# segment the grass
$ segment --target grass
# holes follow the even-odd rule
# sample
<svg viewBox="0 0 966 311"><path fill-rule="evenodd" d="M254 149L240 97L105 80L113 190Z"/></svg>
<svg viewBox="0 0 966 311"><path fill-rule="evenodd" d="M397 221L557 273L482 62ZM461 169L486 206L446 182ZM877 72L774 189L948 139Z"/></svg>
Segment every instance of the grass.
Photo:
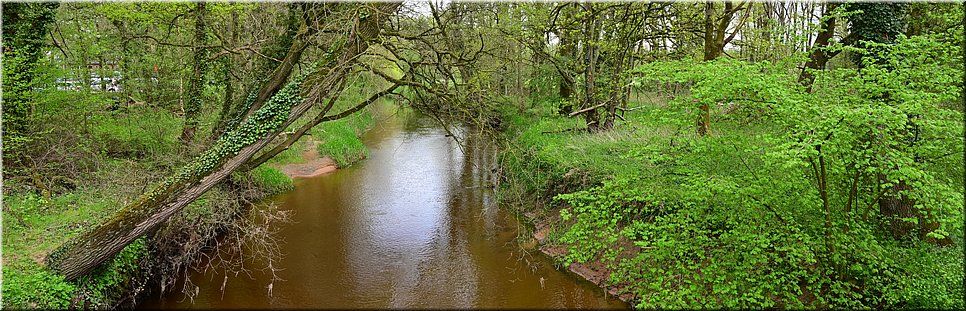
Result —
<svg viewBox="0 0 966 311"><path fill-rule="evenodd" d="M95 305L106 307L110 297L117 294L116 287L138 272L138 262L144 254L143 242L131 244L121 255L88 277L76 282L65 282L63 278L50 272L43 264L45 255L91 226L99 219L106 219L121 206L110 194L90 189L83 189L66 194L53 197L49 200L32 193L4 195L3 237L3 265L4 279L3 286L4 308L40 308L63 309L69 306L73 293L83 287Z"/></svg>
<svg viewBox="0 0 966 311"><path fill-rule="evenodd" d="M158 168L151 169L161 154L171 153L175 147L177 120L171 115L143 107L135 107L126 112L108 111L111 100L102 94L45 91L37 99L37 109L50 119L43 120L45 126L51 129L50 135L73 138L76 145L54 146L51 150L64 153L68 157L86 157L68 159L72 161L96 163L91 171L75 171L78 166L68 166L66 171L53 170L51 174L71 174L76 180L76 188L52 194L49 198L30 191L5 191L3 198L3 308L67 308L74 293L83 288L98 303L104 303L110 289L97 285L114 284L120 277L101 272L86 280L69 283L48 271L43 262L46 255L62 244L118 210L143 184L144 180L157 173ZM6 189L18 189L23 180L4 180ZM136 263L138 255L115 259L117 264ZM40 163L37 165L62 165L58 163ZM119 271L134 272L134 268Z"/></svg>
<svg viewBox="0 0 966 311"><path fill-rule="evenodd" d="M93 94L80 92L46 91L39 94L37 100L38 115L47 118L39 121L48 132L50 153L64 158L43 158L55 163L36 163L47 170L39 171L43 177L68 176L73 185L68 187L57 186L48 198L27 188L23 179L5 179L3 201L3 308L64 309L70 307L74 297L82 296L96 308L109 308L141 275L140 265L147 256L146 241L141 239L127 246L120 254L85 277L69 283L45 267L44 258L56 248L110 216L166 174L179 167L187 160L180 156L179 138L181 122L176 115L150 107L135 106L119 110L109 110L112 100L104 94Z"/></svg>
<svg viewBox="0 0 966 311"><path fill-rule="evenodd" d="M324 123L312 129L312 135L322 141L317 146L318 153L323 156L329 156L334 160L340 168L344 168L364 159L368 156L368 150L361 138L362 134L373 126L374 120L371 112L367 109L348 117Z"/></svg>
<svg viewBox="0 0 966 311"><path fill-rule="evenodd" d="M299 163L304 162L302 154L314 140L322 140L316 147L320 156L330 156L341 169L364 159L368 156L368 150L361 139L361 135L374 125L374 121L371 113L367 108L349 117L324 123L312 128L307 135L295 142L289 148L250 172L253 183L259 188L270 194L274 194L288 191L294 188L293 180L278 169L282 165ZM290 130L294 130L303 124L297 123L290 126Z"/></svg>
<svg viewBox="0 0 966 311"><path fill-rule="evenodd" d="M294 189L294 184L291 178L287 176L279 170L269 166L263 165L253 169L250 173L254 183L258 188L263 189L270 194L280 193Z"/></svg>
<svg viewBox="0 0 966 311"><path fill-rule="evenodd" d="M519 176L528 180L527 185L529 190L548 195L547 199L554 194L568 192L576 189L598 184L602 181L619 176L632 175L653 170L654 166L651 162L641 160L642 153L656 149L661 143L667 143L669 136L688 131L682 126L659 121L668 117L669 112L653 108L649 108L625 114L629 121L611 131L594 134L587 134L582 131L561 131L584 127L583 121L560 116L540 116L537 111L530 115L511 117L511 124L508 130L512 135L513 145L524 147L510 149L505 154L517 159L527 159L517 165L527 166L509 171L529 172L524 176ZM578 176L580 180L569 180Z"/></svg>

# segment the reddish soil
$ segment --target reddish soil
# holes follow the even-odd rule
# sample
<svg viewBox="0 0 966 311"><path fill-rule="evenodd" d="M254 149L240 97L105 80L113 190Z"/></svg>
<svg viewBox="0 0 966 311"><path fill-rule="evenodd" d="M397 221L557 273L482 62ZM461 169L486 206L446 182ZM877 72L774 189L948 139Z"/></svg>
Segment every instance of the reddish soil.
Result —
<svg viewBox="0 0 966 311"><path fill-rule="evenodd" d="M606 289L609 294L625 302L629 302L634 296L628 293L618 294L625 286L620 284L607 286L607 280L609 279L611 272L602 261L595 260L585 263L572 263L568 268L569 271L593 283L602 288ZM537 240L539 244L539 250L550 257L557 258L567 255L569 251L565 246L549 244L545 244L545 240L547 236L554 228L553 224L561 222L559 213L551 212L541 212L531 211L523 214L535 225L533 238ZM630 255L629 251L625 251L617 257L624 257ZM626 245L625 245L625 249L633 248Z"/></svg>
<svg viewBox="0 0 966 311"><path fill-rule="evenodd" d="M285 174L292 178L309 178L324 175L336 171L338 167L335 161L329 157L320 157L316 148L317 143L311 140L307 142L308 148L301 154L305 162L282 165L279 169Z"/></svg>

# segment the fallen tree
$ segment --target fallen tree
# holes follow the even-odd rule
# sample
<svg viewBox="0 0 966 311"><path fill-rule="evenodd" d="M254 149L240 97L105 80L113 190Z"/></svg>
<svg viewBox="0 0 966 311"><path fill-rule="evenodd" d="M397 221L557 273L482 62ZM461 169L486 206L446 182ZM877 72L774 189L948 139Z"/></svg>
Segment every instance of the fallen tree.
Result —
<svg viewBox="0 0 966 311"><path fill-rule="evenodd" d="M187 165L102 223L69 241L47 256L47 266L69 280L74 280L91 272L100 264L114 256L127 245L144 234L156 228L208 190L224 180L243 165L313 106L330 96L340 87L358 58L379 35L388 18L396 12L401 3L341 4L327 3L318 5L317 10L308 10L303 17L302 25L284 60L261 89L253 107L258 107L237 127L223 134L214 145ZM349 22L341 25L343 30L315 69L286 82L306 46L312 41L312 33L333 33L321 25L337 20L333 15L339 13Z"/></svg>

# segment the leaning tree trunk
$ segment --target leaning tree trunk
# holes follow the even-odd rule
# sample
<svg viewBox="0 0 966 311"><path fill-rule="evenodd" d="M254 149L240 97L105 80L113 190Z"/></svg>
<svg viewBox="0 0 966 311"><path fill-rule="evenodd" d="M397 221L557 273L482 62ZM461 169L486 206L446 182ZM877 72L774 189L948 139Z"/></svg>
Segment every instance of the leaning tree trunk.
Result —
<svg viewBox="0 0 966 311"><path fill-rule="evenodd" d="M365 16L357 15L347 28L351 29L345 43L336 49L330 62L307 77L303 76L290 82L275 94L236 129L222 136L215 145L178 172L118 212L105 222L66 243L47 257L48 266L68 280L74 280L93 271L99 264L111 258L127 245L143 234L157 227L209 189L222 181L251 158L277 136L279 132L297 119L345 79L358 56L369 47L370 41L376 38L388 12L395 12L400 3L383 3L374 7L379 11ZM308 79L310 88L304 96L300 95L300 84ZM291 49L299 49L300 42L294 42Z"/></svg>
<svg viewBox="0 0 966 311"><path fill-rule="evenodd" d="M391 93L401 85L400 83L394 83L391 87L372 95L367 99L351 108L334 115L327 115L328 111L332 108L337 96L330 98L328 103L318 115L291 134L285 140L266 152L251 160L239 169L243 171L254 169L287 149L307 133L310 129L323 122L341 119L346 117L364 108L373 103L377 100Z"/></svg>
<svg viewBox="0 0 966 311"><path fill-rule="evenodd" d="M279 68L291 70L292 66L278 66L288 57L288 53L292 51L290 48L299 35L299 29L301 17L304 12L304 7L298 3L289 3L288 8L288 16L286 20L284 33L280 36L273 38L269 44L261 48L259 54L268 56L255 59L254 72L271 72ZM275 78L273 83L267 82L278 73L274 73L262 78L256 78L245 91L240 106L235 108L233 113L226 117L225 121L218 124L217 129L219 134L230 131L238 127L250 111L257 110L256 96L265 90L265 85L272 85L276 90L280 86ZM267 92L274 94L272 89Z"/></svg>

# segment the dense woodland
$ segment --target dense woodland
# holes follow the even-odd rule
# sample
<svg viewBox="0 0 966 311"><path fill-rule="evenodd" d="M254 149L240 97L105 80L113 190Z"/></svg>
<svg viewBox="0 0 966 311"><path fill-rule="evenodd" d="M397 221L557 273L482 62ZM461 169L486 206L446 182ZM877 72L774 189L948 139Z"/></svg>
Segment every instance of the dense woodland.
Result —
<svg viewBox="0 0 966 311"><path fill-rule="evenodd" d="M212 261L199 261L200 253L213 247L251 248L270 258L275 253L270 228L287 217L283 210L251 210L249 202L291 188L291 181L271 164L299 161L294 155L310 143L346 167L366 154L357 136L371 125L367 106L386 102L418 111L445 124L467 124L502 141L499 192L503 203L551 229L541 245L568 249L558 257L560 265L597 263L610 273L602 286L615 288L637 308L963 308L964 106L964 3L747 2L640 2L483 3L479 2L320 3L171 2L159 3L3 3L3 308L111 307L133 305L138 294L172 290L173 279ZM244 270L238 258L221 261L220 269ZM211 244L218 234L238 243ZM259 222L239 215L264 214Z"/></svg>

